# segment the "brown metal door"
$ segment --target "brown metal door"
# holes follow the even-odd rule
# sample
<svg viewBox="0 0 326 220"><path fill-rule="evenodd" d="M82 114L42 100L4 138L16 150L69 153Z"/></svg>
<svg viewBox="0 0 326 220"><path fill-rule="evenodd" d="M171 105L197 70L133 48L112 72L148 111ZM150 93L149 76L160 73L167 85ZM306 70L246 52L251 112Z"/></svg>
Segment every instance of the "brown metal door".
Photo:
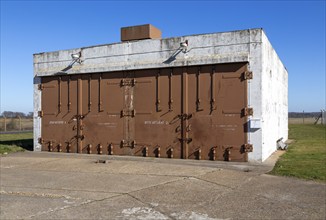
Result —
<svg viewBox="0 0 326 220"><path fill-rule="evenodd" d="M123 139L123 120L121 113L124 103L124 91L121 85L121 73L112 73L108 74L99 74L47 77L42 78L42 83L40 87L42 90L42 111L39 113L42 118L42 137L40 141L42 144L42 150L51 151L82 153L110 154L114 154L114 148L119 149L121 140Z"/></svg>
<svg viewBox="0 0 326 220"><path fill-rule="evenodd" d="M121 141L123 137L123 121L120 115L123 108L123 98L124 92L121 86L121 73L115 72L116 73L102 74L102 73L86 75L81 76L83 92L82 99L83 103L82 105L83 125L82 130L84 138L82 148L82 153L105 154L114 154L116 149L119 149Z"/></svg>
<svg viewBox="0 0 326 220"><path fill-rule="evenodd" d="M247 64L243 63L237 63L235 64L227 64L208 66L192 67L188 68L188 87L187 100L188 104L187 113L192 116L187 120L186 132L188 136L188 157L194 159L226 160L227 161L247 161L247 152L243 151L247 140L246 127L247 117L242 113L247 106L247 81L242 78L247 69Z"/></svg>
<svg viewBox="0 0 326 220"><path fill-rule="evenodd" d="M42 110L40 114L42 118L42 150L87 153L148 156L236 161L247 161L247 152L252 149L247 143L246 125L247 117L251 112L247 107L247 76L247 63L228 64L210 65L180 68L171 68L77 75L71 76L42 77Z"/></svg>
<svg viewBox="0 0 326 220"><path fill-rule="evenodd" d="M134 74L136 82L134 88L133 104L135 111L135 127L134 134L136 146L134 151L135 155L158 157L180 158L182 153L180 148L181 128L180 122L181 104L181 69L175 68L173 69L159 69L135 71Z"/></svg>
<svg viewBox="0 0 326 220"><path fill-rule="evenodd" d="M42 145L42 150L45 151L70 152L77 152L77 129L79 120L77 117L77 98L78 76L56 76L54 77L46 77L42 78L42 83L39 87L42 91L42 109L39 113L39 116L42 117L42 137L38 140Z"/></svg>

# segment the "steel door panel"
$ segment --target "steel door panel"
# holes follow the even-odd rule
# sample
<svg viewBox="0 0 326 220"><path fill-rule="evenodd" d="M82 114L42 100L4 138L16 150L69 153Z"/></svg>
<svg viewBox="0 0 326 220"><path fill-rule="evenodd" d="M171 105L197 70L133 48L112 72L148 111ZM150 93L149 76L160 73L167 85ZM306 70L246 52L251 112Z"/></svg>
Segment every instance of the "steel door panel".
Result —
<svg viewBox="0 0 326 220"><path fill-rule="evenodd" d="M69 152L76 152L76 148L75 137L76 133L74 130L76 126L75 116L76 114L76 96L77 98L76 89L76 77L64 76L60 77L46 77L42 78L42 109L43 113L42 120L42 135L41 139L42 145L42 150L48 151Z"/></svg>
<svg viewBox="0 0 326 220"><path fill-rule="evenodd" d="M181 158L241 161L247 161L247 152L243 152L243 145L247 143L246 123L248 117L242 113L247 106L247 80L243 80L243 75L247 70L247 63L226 64L198 66L180 68L169 68L79 75L47 77L42 77L42 109L43 113L42 124L42 150L48 150L51 144L51 150L86 153L128 155Z"/></svg>
<svg viewBox="0 0 326 220"><path fill-rule="evenodd" d="M245 130L245 126L247 118L240 114L246 106L247 92L246 81L242 80L242 75L247 68L246 64L230 64L211 66L200 66L200 77L201 83L200 90L201 100L200 111L196 106L196 97L198 97L198 93L195 89L189 91L189 110L193 116L189 121L191 128L188 135L193 139L189 146L189 158L196 159L210 159L221 160L244 161L247 159L247 154L242 152L242 146L247 142ZM188 68L190 88L198 88L198 67ZM213 111L212 106L210 102L213 97L214 101ZM212 71L215 71L213 79L213 83L209 81L212 81ZM211 92L213 87L213 96Z"/></svg>
<svg viewBox="0 0 326 220"><path fill-rule="evenodd" d="M135 120L135 140L139 149L135 151L135 155L143 155L157 157L171 157L180 158L180 144L179 140L180 136L180 120L178 116L180 113L180 71L177 70L165 69L160 70L157 69L153 70L149 70L135 71L136 84L134 90L134 107L136 111Z"/></svg>
<svg viewBox="0 0 326 220"><path fill-rule="evenodd" d="M123 120L121 117L120 112L123 108L123 89L120 85L121 77L122 73L113 73L111 74L94 74L87 76L88 75L82 77L83 81L83 113L84 117L83 122L83 132L85 137L83 141L83 153L104 154L111 154L110 150L114 147L118 148L123 137Z"/></svg>
<svg viewBox="0 0 326 220"><path fill-rule="evenodd" d="M205 159L209 159L209 149L215 145L222 136L212 128L212 125L217 123L218 117L218 112L215 103L211 103L212 96L211 91L211 80L212 66L202 66L200 67L191 67L187 69L188 77L189 88L188 93L188 112L193 116L189 120L189 126L188 130L191 141L189 144L189 153L188 158L195 159ZM213 109L212 111L211 105L213 105ZM214 83L216 84L216 80Z"/></svg>

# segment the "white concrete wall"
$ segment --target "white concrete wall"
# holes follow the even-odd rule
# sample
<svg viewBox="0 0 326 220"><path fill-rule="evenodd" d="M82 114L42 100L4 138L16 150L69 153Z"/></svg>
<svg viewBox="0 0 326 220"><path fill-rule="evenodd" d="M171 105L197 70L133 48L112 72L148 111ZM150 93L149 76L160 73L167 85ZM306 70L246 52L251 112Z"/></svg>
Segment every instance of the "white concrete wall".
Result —
<svg viewBox="0 0 326 220"><path fill-rule="evenodd" d="M41 151L41 146L38 142L38 138L42 137L41 136L41 124L42 118L38 116L38 111L42 110L41 109L41 92L38 88L38 86L41 82L41 77L34 76L33 85L34 83L34 90L33 101L34 108L33 113L33 124L34 130L33 134L34 138L33 143L34 143L33 147L34 151Z"/></svg>
<svg viewBox="0 0 326 220"><path fill-rule="evenodd" d="M199 65L219 63L244 62L248 61L249 51L250 30L238 31L230 32L188 36L155 40L144 40L127 42L68 50L45 53L34 54L34 68L36 76L43 76L67 73L67 74L82 73L105 72L125 70L142 69L191 65ZM181 42L187 40L189 41L188 53L179 53L175 60L169 63L164 62L179 48ZM81 52L83 64L75 63L68 71L63 71L72 61L71 54ZM255 38L250 40L257 40Z"/></svg>
<svg viewBox="0 0 326 220"><path fill-rule="evenodd" d="M276 141L281 137L285 142L288 138L288 74L286 69L273 48L264 32L262 34L262 70L261 74L262 80L262 119L262 161L268 158L277 148Z"/></svg>
<svg viewBox="0 0 326 220"><path fill-rule="evenodd" d="M262 34L262 29L254 29L250 31L249 64L249 68L253 73L253 79L248 81L248 106L253 108L253 116L249 117L249 120L253 118L256 119L260 119L262 116L262 109L261 84L262 78L261 80L262 62L262 44L261 40ZM262 154L262 129L256 129L254 130L249 128L248 138L248 142L253 145L253 152L249 153L248 157L249 161L254 161L261 162Z"/></svg>

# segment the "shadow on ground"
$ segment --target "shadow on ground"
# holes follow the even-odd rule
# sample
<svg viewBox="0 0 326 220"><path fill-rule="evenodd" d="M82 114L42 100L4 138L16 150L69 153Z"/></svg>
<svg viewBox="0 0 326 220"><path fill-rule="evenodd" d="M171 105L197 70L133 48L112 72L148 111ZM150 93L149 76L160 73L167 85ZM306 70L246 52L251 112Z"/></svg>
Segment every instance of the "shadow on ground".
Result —
<svg viewBox="0 0 326 220"><path fill-rule="evenodd" d="M2 141L0 141L0 145L9 145L7 146L13 145L21 147L25 149L25 150L32 151L33 149L33 139L21 139L19 140Z"/></svg>

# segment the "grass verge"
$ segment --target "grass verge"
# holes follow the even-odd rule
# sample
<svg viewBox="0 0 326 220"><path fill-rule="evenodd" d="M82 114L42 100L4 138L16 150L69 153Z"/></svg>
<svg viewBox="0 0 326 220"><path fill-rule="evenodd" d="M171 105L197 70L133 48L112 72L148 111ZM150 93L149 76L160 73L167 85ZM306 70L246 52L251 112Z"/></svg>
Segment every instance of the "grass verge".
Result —
<svg viewBox="0 0 326 220"><path fill-rule="evenodd" d="M25 151L25 149L19 146L13 145L4 145L0 144L0 154L5 154L17 152Z"/></svg>
<svg viewBox="0 0 326 220"><path fill-rule="evenodd" d="M0 154L3 154L17 152L27 150L32 150L33 146L33 133L31 132L27 133L23 133L7 134L0 134Z"/></svg>
<svg viewBox="0 0 326 220"><path fill-rule="evenodd" d="M326 143L325 139L326 133L326 127L322 125L293 124L292 124L289 124L289 139L293 139L295 141L290 144L288 149L286 153L282 155L276 164L274 168L270 173L274 175L289 176L310 180L314 180L326 182Z"/></svg>

